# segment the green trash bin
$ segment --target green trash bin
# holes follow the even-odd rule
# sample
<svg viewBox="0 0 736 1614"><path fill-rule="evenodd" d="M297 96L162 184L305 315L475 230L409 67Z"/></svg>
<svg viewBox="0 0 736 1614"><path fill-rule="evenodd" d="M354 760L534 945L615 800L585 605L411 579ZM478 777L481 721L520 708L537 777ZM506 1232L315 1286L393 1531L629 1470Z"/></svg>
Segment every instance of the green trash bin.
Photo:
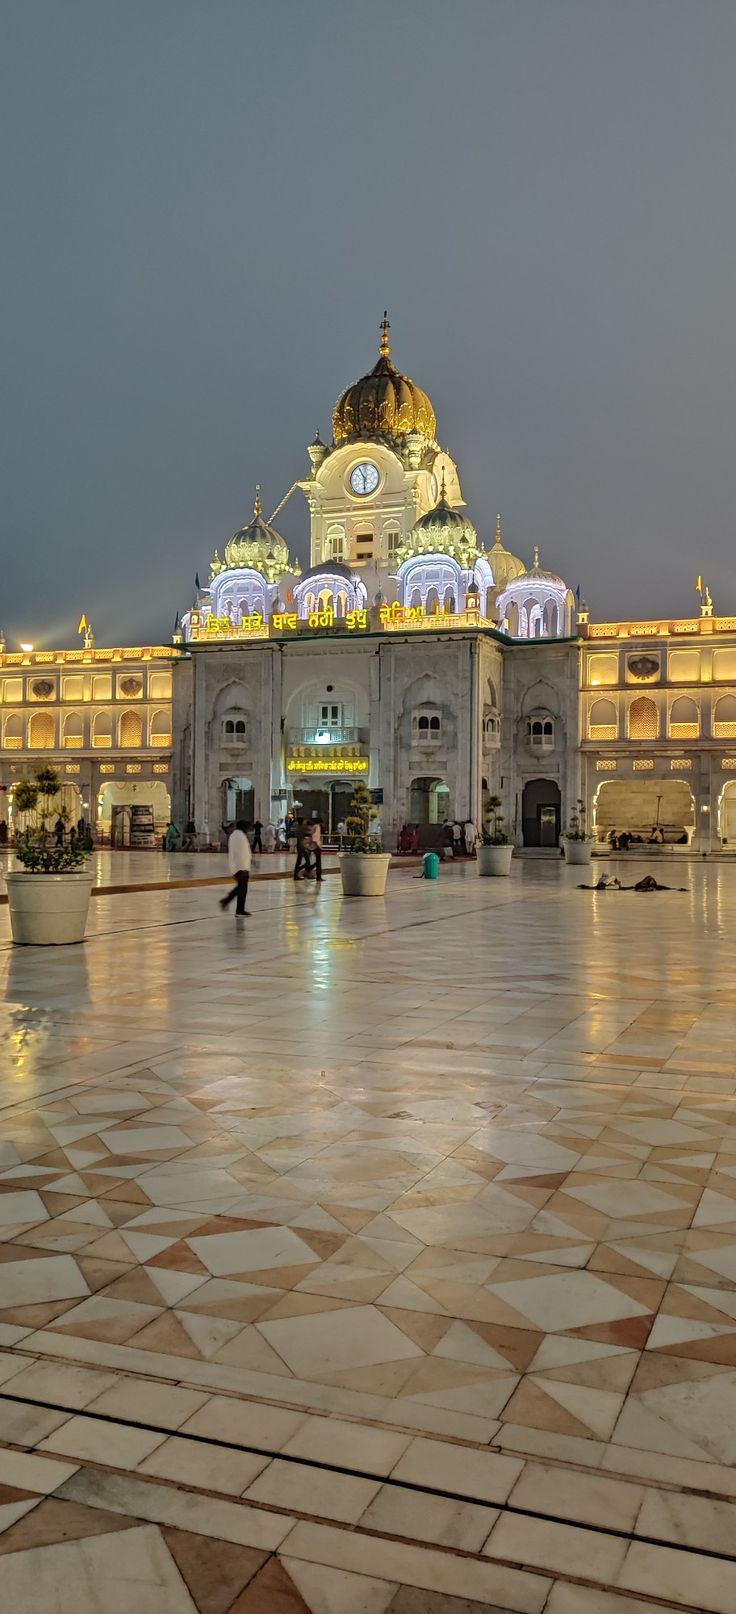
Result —
<svg viewBox="0 0 736 1614"><path fill-rule="evenodd" d="M430 880L436 880L438 877L439 863L439 857L437 853L432 851L427 851L423 857L423 878Z"/></svg>

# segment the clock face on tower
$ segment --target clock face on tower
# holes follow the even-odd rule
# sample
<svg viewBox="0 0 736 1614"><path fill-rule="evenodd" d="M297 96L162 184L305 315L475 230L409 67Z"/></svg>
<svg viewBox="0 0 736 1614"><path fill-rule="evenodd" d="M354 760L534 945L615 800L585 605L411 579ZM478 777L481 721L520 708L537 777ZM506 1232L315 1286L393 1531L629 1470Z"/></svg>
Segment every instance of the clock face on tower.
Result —
<svg viewBox="0 0 736 1614"><path fill-rule="evenodd" d="M351 490L356 495L365 496L373 493L379 484L379 472L376 466L367 460L355 466L350 473L349 482Z"/></svg>

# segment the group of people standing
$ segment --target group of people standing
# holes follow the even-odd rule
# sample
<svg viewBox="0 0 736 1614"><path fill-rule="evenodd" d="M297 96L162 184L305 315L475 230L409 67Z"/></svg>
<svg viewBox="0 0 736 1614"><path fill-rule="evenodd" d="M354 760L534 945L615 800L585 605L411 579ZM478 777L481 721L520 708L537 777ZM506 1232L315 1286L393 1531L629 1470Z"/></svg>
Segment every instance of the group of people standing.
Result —
<svg viewBox="0 0 736 1614"><path fill-rule="evenodd" d="M79 846L85 850L92 850L94 845L90 823L84 816L80 816L79 820L68 828L68 842L71 847ZM67 825L65 820L60 814L54 824L55 843L57 847L63 846L67 838Z"/></svg>

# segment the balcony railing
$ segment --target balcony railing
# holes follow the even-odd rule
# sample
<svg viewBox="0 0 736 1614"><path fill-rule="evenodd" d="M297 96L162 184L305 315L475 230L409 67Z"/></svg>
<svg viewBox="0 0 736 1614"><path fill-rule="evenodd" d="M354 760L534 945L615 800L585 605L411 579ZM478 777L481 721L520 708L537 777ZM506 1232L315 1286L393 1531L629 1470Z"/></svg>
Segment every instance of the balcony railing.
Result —
<svg viewBox="0 0 736 1614"><path fill-rule="evenodd" d="M367 744L367 735L365 730L355 727L334 726L328 723L312 725L305 728L289 729L286 736L287 745L312 746L344 744L357 745Z"/></svg>

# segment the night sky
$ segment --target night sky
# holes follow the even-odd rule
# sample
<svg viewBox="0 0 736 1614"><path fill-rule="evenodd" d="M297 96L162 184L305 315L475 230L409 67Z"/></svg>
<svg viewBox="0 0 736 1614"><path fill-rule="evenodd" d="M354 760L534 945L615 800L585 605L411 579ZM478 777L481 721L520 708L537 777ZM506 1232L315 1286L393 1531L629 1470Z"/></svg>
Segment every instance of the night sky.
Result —
<svg viewBox="0 0 736 1614"><path fill-rule="evenodd" d="M191 603L194 574L250 515L254 482L261 481L266 515L308 464L304 448L318 427L328 437L335 396L376 361L379 317L389 307L395 362L431 395L441 441L459 462L469 514L489 544L500 509L507 546L528 559L538 541L543 565L582 587L594 618L692 613L695 575L702 571L720 613L736 613L736 210L734 203L736 4L729 0L252 0L15 0L1 5L0 146L2 153L2 586L0 618L10 644L70 645L83 608L103 645L168 639L176 610ZM307 505L297 493L277 523L301 561L307 559Z"/></svg>

